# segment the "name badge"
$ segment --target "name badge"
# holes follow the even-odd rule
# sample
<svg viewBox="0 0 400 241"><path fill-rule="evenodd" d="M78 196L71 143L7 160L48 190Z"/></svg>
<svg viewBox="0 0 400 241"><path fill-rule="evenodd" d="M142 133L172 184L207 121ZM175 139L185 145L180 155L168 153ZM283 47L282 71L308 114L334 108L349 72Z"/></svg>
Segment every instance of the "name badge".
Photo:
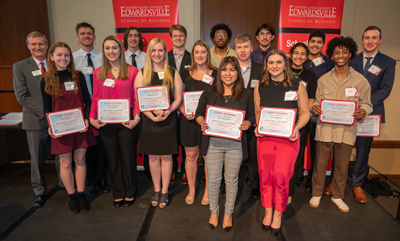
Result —
<svg viewBox="0 0 400 241"><path fill-rule="evenodd" d="M326 61L324 61L322 56L319 57L313 60L313 62L315 66L318 66L325 62Z"/></svg>
<svg viewBox="0 0 400 241"><path fill-rule="evenodd" d="M259 80L252 79L251 82L251 88L256 88L254 87L258 84L256 83L259 83Z"/></svg>
<svg viewBox="0 0 400 241"><path fill-rule="evenodd" d="M358 95L358 91L357 88L346 88L345 91L346 97L351 97L356 96Z"/></svg>
<svg viewBox="0 0 400 241"><path fill-rule="evenodd" d="M307 88L308 83L304 81L301 81L301 82L305 88L306 86Z"/></svg>
<svg viewBox="0 0 400 241"><path fill-rule="evenodd" d="M191 67L191 65L185 65L184 67L185 69Z"/></svg>
<svg viewBox="0 0 400 241"><path fill-rule="evenodd" d="M105 80L103 85L107 87L114 88L115 84L115 81L112 79L107 79Z"/></svg>
<svg viewBox="0 0 400 241"><path fill-rule="evenodd" d="M158 76L160 80L164 79L164 72L158 72Z"/></svg>
<svg viewBox="0 0 400 241"><path fill-rule="evenodd" d="M83 67L83 73L86 74L93 74L93 68L91 67Z"/></svg>
<svg viewBox="0 0 400 241"><path fill-rule="evenodd" d="M382 70L382 69L374 65L372 65L368 70L368 72L373 73L371 74L378 75Z"/></svg>
<svg viewBox="0 0 400 241"><path fill-rule="evenodd" d="M213 80L214 78L208 75L204 75L202 81L203 82L204 82L211 85L213 82Z"/></svg>
<svg viewBox="0 0 400 241"><path fill-rule="evenodd" d="M38 76L43 74L42 73L41 70L34 70L36 71L32 71L32 75L34 76Z"/></svg>
<svg viewBox="0 0 400 241"><path fill-rule="evenodd" d="M64 83L66 91L70 91L74 90L74 82L70 81L68 82L66 82Z"/></svg>
<svg viewBox="0 0 400 241"><path fill-rule="evenodd" d="M296 101L298 97L298 92L296 91L289 91L285 93L285 97L284 101Z"/></svg>

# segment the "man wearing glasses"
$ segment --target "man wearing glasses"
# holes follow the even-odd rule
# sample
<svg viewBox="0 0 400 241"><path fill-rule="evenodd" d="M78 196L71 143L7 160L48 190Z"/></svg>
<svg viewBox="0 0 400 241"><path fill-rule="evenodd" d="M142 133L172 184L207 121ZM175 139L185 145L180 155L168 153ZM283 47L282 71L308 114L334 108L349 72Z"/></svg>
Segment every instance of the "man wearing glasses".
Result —
<svg viewBox="0 0 400 241"><path fill-rule="evenodd" d="M216 24L212 29L210 33L210 37L214 45L210 50L211 54L211 61L214 66L218 68L222 59L228 56L232 56L237 58L236 52L228 46L229 43L232 37L232 32L228 25L224 24Z"/></svg>
<svg viewBox="0 0 400 241"><path fill-rule="evenodd" d="M266 55L272 50L271 45L271 43L275 36L275 29L272 25L268 23L263 24L257 28L255 35L257 40L259 44L259 48L252 52L251 55L251 60L260 64L263 64L263 60Z"/></svg>

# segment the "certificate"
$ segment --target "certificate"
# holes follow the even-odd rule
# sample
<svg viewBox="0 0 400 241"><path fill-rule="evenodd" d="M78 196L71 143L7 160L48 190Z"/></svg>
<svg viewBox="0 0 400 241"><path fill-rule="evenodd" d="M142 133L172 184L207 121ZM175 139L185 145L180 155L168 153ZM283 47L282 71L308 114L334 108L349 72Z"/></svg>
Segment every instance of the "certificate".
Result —
<svg viewBox="0 0 400 241"><path fill-rule="evenodd" d="M379 137L381 132L381 115L371 115L366 118L365 117L363 124L357 123L357 136L366 137Z"/></svg>
<svg viewBox="0 0 400 241"><path fill-rule="evenodd" d="M61 111L55 112L51 112L46 114L50 129L51 133L55 136L62 136L75 133L87 131L86 130L84 119L81 108L75 108L77 109L72 109Z"/></svg>
<svg viewBox="0 0 400 241"><path fill-rule="evenodd" d="M355 125L355 120L354 113L357 107L357 101L343 101L335 100L321 99L321 107L322 113L320 116L319 121L322 123L338 124L347 125Z"/></svg>
<svg viewBox="0 0 400 241"><path fill-rule="evenodd" d="M245 111L243 111L232 109L217 107L207 105L205 120L208 126L208 128L202 133L205 135L219 137L241 141L242 131L238 129L243 122L245 117Z"/></svg>
<svg viewBox="0 0 400 241"><path fill-rule="evenodd" d="M289 138L292 136L296 118L297 114L297 109L280 108L276 108L262 107L260 111L257 129L256 129L259 135L273 136L274 137Z"/></svg>
<svg viewBox="0 0 400 241"><path fill-rule="evenodd" d="M188 92L183 92L183 103L185 112L184 113L185 116L190 115L193 113L194 114L197 108L200 97L203 92L204 91L190 91Z"/></svg>
<svg viewBox="0 0 400 241"><path fill-rule="evenodd" d="M122 123L126 121L130 120L130 104L129 99L101 99L99 100L98 101L98 119L106 123Z"/></svg>
<svg viewBox="0 0 400 241"><path fill-rule="evenodd" d="M162 110L166 110L170 108L168 86L167 86L159 85L161 86L141 87L137 88L137 95L138 103L140 111L145 111Z"/></svg>

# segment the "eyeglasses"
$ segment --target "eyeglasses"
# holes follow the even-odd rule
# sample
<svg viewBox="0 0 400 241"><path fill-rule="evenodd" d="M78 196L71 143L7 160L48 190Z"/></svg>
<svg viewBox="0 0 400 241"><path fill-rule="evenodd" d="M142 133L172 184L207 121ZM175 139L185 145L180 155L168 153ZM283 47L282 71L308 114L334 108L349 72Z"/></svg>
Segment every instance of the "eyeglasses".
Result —
<svg viewBox="0 0 400 241"><path fill-rule="evenodd" d="M266 36L270 36L273 35L269 32L265 33L266 32L261 32L260 31L259 36L263 37Z"/></svg>
<svg viewBox="0 0 400 241"><path fill-rule="evenodd" d="M217 34L213 36L219 38L221 37L224 38L228 37L227 36L227 34Z"/></svg>

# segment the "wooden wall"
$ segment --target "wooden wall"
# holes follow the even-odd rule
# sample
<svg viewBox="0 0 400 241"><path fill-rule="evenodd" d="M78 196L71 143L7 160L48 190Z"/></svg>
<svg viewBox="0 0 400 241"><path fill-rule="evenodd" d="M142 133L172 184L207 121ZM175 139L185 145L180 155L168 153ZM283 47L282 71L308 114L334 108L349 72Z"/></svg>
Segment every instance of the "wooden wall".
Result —
<svg viewBox="0 0 400 241"><path fill-rule="evenodd" d="M26 44L26 36L31 32L36 30L46 35L48 41L50 41L49 20L48 21L47 0L2 0L0 3L0 57L0 90L9 89L13 89L12 77L13 79L12 68L13 64L31 56ZM13 111L22 111L22 107L16 100L14 92L0 92L0 113L5 113Z"/></svg>

